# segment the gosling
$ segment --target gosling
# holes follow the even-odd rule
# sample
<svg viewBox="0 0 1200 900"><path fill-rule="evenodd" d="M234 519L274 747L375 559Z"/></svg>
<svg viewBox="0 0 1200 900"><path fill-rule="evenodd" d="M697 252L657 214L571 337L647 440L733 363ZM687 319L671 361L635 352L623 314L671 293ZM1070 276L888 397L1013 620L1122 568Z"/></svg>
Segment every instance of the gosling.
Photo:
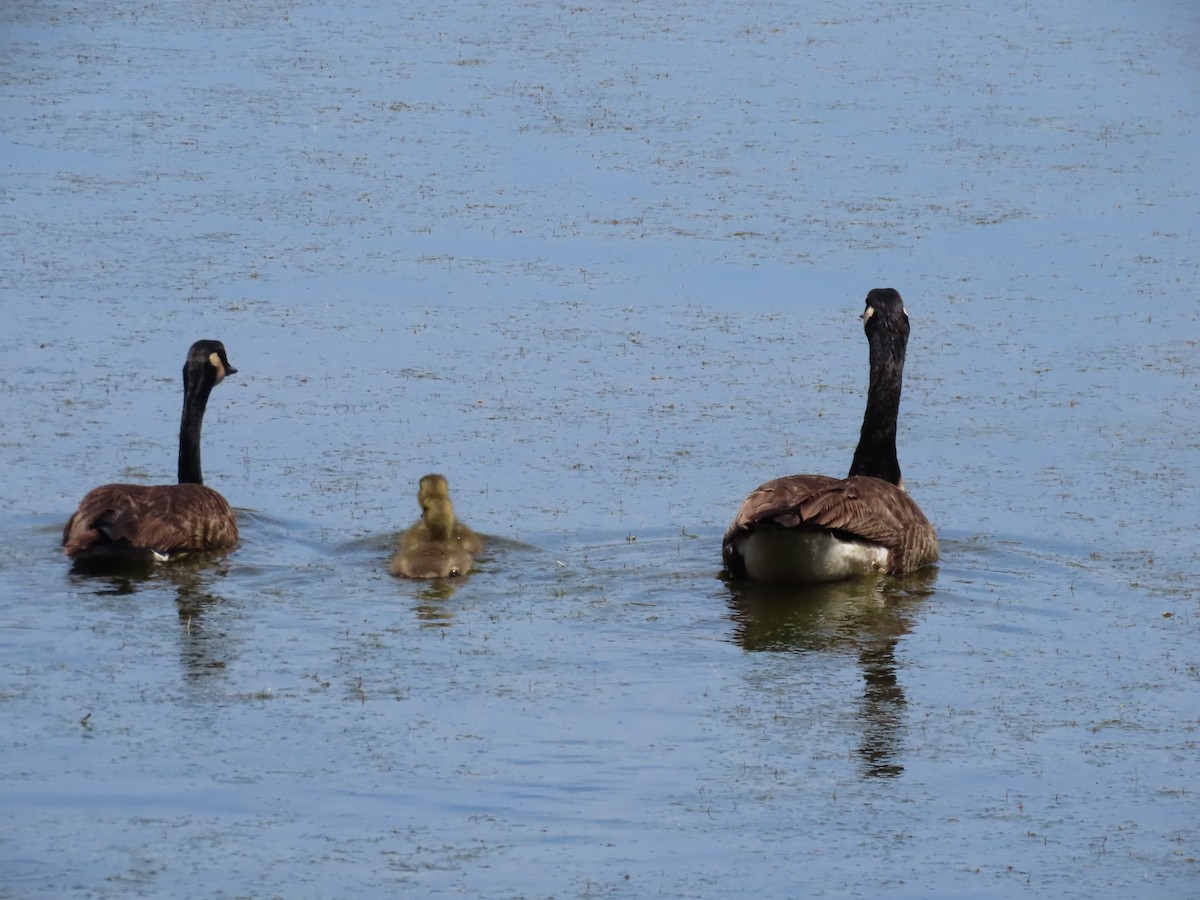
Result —
<svg viewBox="0 0 1200 900"><path fill-rule="evenodd" d="M401 535L398 549L391 561L390 570L393 575L416 579L466 576L474 564L473 555L482 549L482 539L463 523L456 520L446 478L439 474L429 474L420 479L418 498L423 516Z"/></svg>

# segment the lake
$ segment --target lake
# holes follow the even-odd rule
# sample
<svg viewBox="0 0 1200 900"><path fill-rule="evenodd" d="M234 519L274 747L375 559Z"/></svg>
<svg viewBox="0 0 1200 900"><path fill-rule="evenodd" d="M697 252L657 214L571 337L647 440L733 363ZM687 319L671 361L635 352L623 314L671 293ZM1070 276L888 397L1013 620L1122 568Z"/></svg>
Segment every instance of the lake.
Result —
<svg viewBox="0 0 1200 900"><path fill-rule="evenodd" d="M85 4L15 0L2 8L1 373L0 640L0 897L1132 897L1200 897L1200 533L1200 316L1196 302L1200 9L1186 0L962 4L625 2L602 5L348 2ZM796 472L846 473L857 440L868 374L862 298L882 285L902 291L912 323L898 443L906 483L941 535L941 564L907 577L780 591L721 580L720 537L742 498L763 480ZM59 550L62 526L86 491L105 482L174 480L183 356L196 338L221 339L237 372L213 391L203 436L205 478L237 507L243 540L232 555L108 577L75 572ZM444 472L460 516L489 541L471 577L449 582L400 581L386 572L394 536L418 517L417 480Z"/></svg>

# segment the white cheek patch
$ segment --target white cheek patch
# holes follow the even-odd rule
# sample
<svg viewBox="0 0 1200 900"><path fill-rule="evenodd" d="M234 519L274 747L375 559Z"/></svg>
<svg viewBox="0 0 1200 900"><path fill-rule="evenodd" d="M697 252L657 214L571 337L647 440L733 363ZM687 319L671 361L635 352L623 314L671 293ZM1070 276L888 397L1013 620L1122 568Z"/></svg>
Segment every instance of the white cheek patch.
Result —
<svg viewBox="0 0 1200 900"><path fill-rule="evenodd" d="M226 372L218 354L214 352L210 354L209 361L217 373L215 383L220 383L225 376Z"/></svg>
<svg viewBox="0 0 1200 900"><path fill-rule="evenodd" d="M864 324L875 314L875 310L872 306L868 305L865 309L863 314L861 318Z"/></svg>

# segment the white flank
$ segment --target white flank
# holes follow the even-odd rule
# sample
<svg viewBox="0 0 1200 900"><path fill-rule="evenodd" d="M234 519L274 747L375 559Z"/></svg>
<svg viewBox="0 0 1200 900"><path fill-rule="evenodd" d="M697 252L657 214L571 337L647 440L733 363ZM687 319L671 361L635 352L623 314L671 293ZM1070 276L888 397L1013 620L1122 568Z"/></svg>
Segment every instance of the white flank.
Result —
<svg viewBox="0 0 1200 900"><path fill-rule="evenodd" d="M739 535L734 539L734 547L744 560L747 574L754 580L770 582L830 582L886 571L889 553L886 548L876 544L842 539L830 533L782 529L763 529Z"/></svg>

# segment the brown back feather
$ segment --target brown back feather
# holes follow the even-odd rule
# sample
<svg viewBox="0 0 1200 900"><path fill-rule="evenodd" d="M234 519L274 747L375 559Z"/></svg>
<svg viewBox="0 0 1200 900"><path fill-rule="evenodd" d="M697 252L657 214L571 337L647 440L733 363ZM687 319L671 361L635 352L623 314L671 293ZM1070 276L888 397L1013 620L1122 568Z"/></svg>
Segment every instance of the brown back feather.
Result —
<svg viewBox="0 0 1200 900"><path fill-rule="evenodd" d="M820 475L794 475L767 482L752 492L739 509L724 538L723 553L727 567L735 569L733 540L738 534L762 528L825 530L885 547L889 552L888 574L902 574L932 563L938 559L938 544L935 531L919 507L904 490L889 482L869 476L854 476L843 479Z"/></svg>
<svg viewBox="0 0 1200 900"><path fill-rule="evenodd" d="M226 500L211 488L195 484L153 486L108 484L88 492L64 528L63 551L74 560L153 551L162 555L230 550L236 545L239 537L236 516Z"/></svg>

